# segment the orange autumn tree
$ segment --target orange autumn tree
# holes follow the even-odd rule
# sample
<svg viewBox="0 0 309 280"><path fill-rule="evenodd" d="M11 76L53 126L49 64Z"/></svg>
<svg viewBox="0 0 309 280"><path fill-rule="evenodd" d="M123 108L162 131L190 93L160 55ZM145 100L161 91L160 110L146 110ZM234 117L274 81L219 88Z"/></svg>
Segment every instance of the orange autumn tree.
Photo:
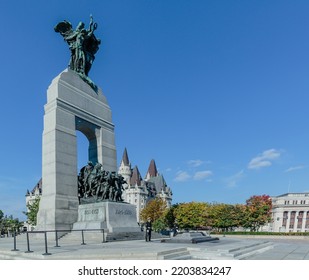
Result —
<svg viewBox="0 0 309 280"><path fill-rule="evenodd" d="M265 195L256 195L252 196L246 201L244 217L242 223L243 228L248 228L252 231L256 231L262 226L271 221L272 200L271 200L270 196L263 194Z"/></svg>

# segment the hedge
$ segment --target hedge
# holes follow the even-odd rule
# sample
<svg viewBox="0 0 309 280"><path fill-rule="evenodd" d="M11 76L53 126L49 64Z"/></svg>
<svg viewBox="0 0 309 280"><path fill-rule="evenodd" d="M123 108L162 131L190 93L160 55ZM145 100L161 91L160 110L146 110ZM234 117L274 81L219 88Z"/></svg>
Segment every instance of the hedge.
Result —
<svg viewBox="0 0 309 280"><path fill-rule="evenodd" d="M221 234L228 235L258 235L275 236L309 236L309 232L243 232L241 231L237 232L233 231L235 232L212 232L210 233L214 235L217 234L223 235Z"/></svg>

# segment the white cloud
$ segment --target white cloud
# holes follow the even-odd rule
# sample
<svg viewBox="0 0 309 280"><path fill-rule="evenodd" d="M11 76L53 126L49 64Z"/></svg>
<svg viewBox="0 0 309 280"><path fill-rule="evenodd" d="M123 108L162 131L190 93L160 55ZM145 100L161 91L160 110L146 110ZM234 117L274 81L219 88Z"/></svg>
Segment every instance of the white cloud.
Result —
<svg viewBox="0 0 309 280"><path fill-rule="evenodd" d="M291 167L284 171L287 172L291 172L297 170L303 169L306 167L302 165L298 166L295 166Z"/></svg>
<svg viewBox="0 0 309 280"><path fill-rule="evenodd" d="M270 149L263 152L263 153L255 157L250 161L248 165L248 169L259 169L263 167L271 166L272 165L272 161L280 157L281 153L278 151L274 149Z"/></svg>
<svg viewBox="0 0 309 280"><path fill-rule="evenodd" d="M226 183L227 181L227 187L232 188L236 187L239 181L243 179L242 178L246 175L245 174L244 170L242 170L237 173L227 178Z"/></svg>
<svg viewBox="0 0 309 280"><path fill-rule="evenodd" d="M199 171L194 174L193 179L196 180L202 180L212 175L213 173L213 172L209 170L204 170L206 171Z"/></svg>
<svg viewBox="0 0 309 280"><path fill-rule="evenodd" d="M188 164L193 167L197 167L203 164L204 162L202 160L198 159L194 160L190 160L189 159Z"/></svg>
<svg viewBox="0 0 309 280"><path fill-rule="evenodd" d="M192 177L185 171L178 171L176 174L176 178L175 176L174 181L179 182L183 182L188 180Z"/></svg>

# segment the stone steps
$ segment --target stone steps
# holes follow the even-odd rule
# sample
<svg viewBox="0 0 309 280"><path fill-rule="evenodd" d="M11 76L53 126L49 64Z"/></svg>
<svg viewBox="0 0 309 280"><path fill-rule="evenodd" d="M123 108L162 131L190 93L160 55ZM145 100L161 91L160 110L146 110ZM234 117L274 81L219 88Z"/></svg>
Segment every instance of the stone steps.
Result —
<svg viewBox="0 0 309 280"><path fill-rule="evenodd" d="M191 255L194 259L225 260L231 260L236 259L238 260L245 259L249 256L255 255L264 252L273 248L273 243L268 241L261 241L259 242L251 242L247 244L240 246L233 245L235 246L228 248L220 248L212 250L213 249L199 250L201 251L195 250L190 250Z"/></svg>
<svg viewBox="0 0 309 280"><path fill-rule="evenodd" d="M157 253L157 259L162 260L183 260L192 259L192 257L190 253L187 248L178 248L176 249L168 250Z"/></svg>
<svg viewBox="0 0 309 280"><path fill-rule="evenodd" d="M270 242L262 242L264 243L254 245L250 247L242 249L243 250L237 250L237 251L232 253L232 256L236 259L240 259L238 260L244 259L249 256L255 255L260 253L264 252L273 248L273 244Z"/></svg>

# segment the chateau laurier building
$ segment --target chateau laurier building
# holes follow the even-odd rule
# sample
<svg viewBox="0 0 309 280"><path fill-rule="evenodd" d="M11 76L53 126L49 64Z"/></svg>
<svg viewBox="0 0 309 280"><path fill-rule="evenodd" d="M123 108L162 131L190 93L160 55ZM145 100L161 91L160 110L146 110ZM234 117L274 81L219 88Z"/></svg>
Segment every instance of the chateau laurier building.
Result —
<svg viewBox="0 0 309 280"><path fill-rule="evenodd" d="M144 208L150 200L156 197L161 198L167 202L167 207L171 207L172 197L172 191L167 185L162 175L158 173L156 165L154 160L151 160L147 173L144 180L142 178L137 166L132 169L129 160L127 151L125 148L118 172L120 174L123 176L127 183L124 190L123 197L124 201L132 204L136 205L137 209L137 221L140 222L139 215L140 211Z"/></svg>

